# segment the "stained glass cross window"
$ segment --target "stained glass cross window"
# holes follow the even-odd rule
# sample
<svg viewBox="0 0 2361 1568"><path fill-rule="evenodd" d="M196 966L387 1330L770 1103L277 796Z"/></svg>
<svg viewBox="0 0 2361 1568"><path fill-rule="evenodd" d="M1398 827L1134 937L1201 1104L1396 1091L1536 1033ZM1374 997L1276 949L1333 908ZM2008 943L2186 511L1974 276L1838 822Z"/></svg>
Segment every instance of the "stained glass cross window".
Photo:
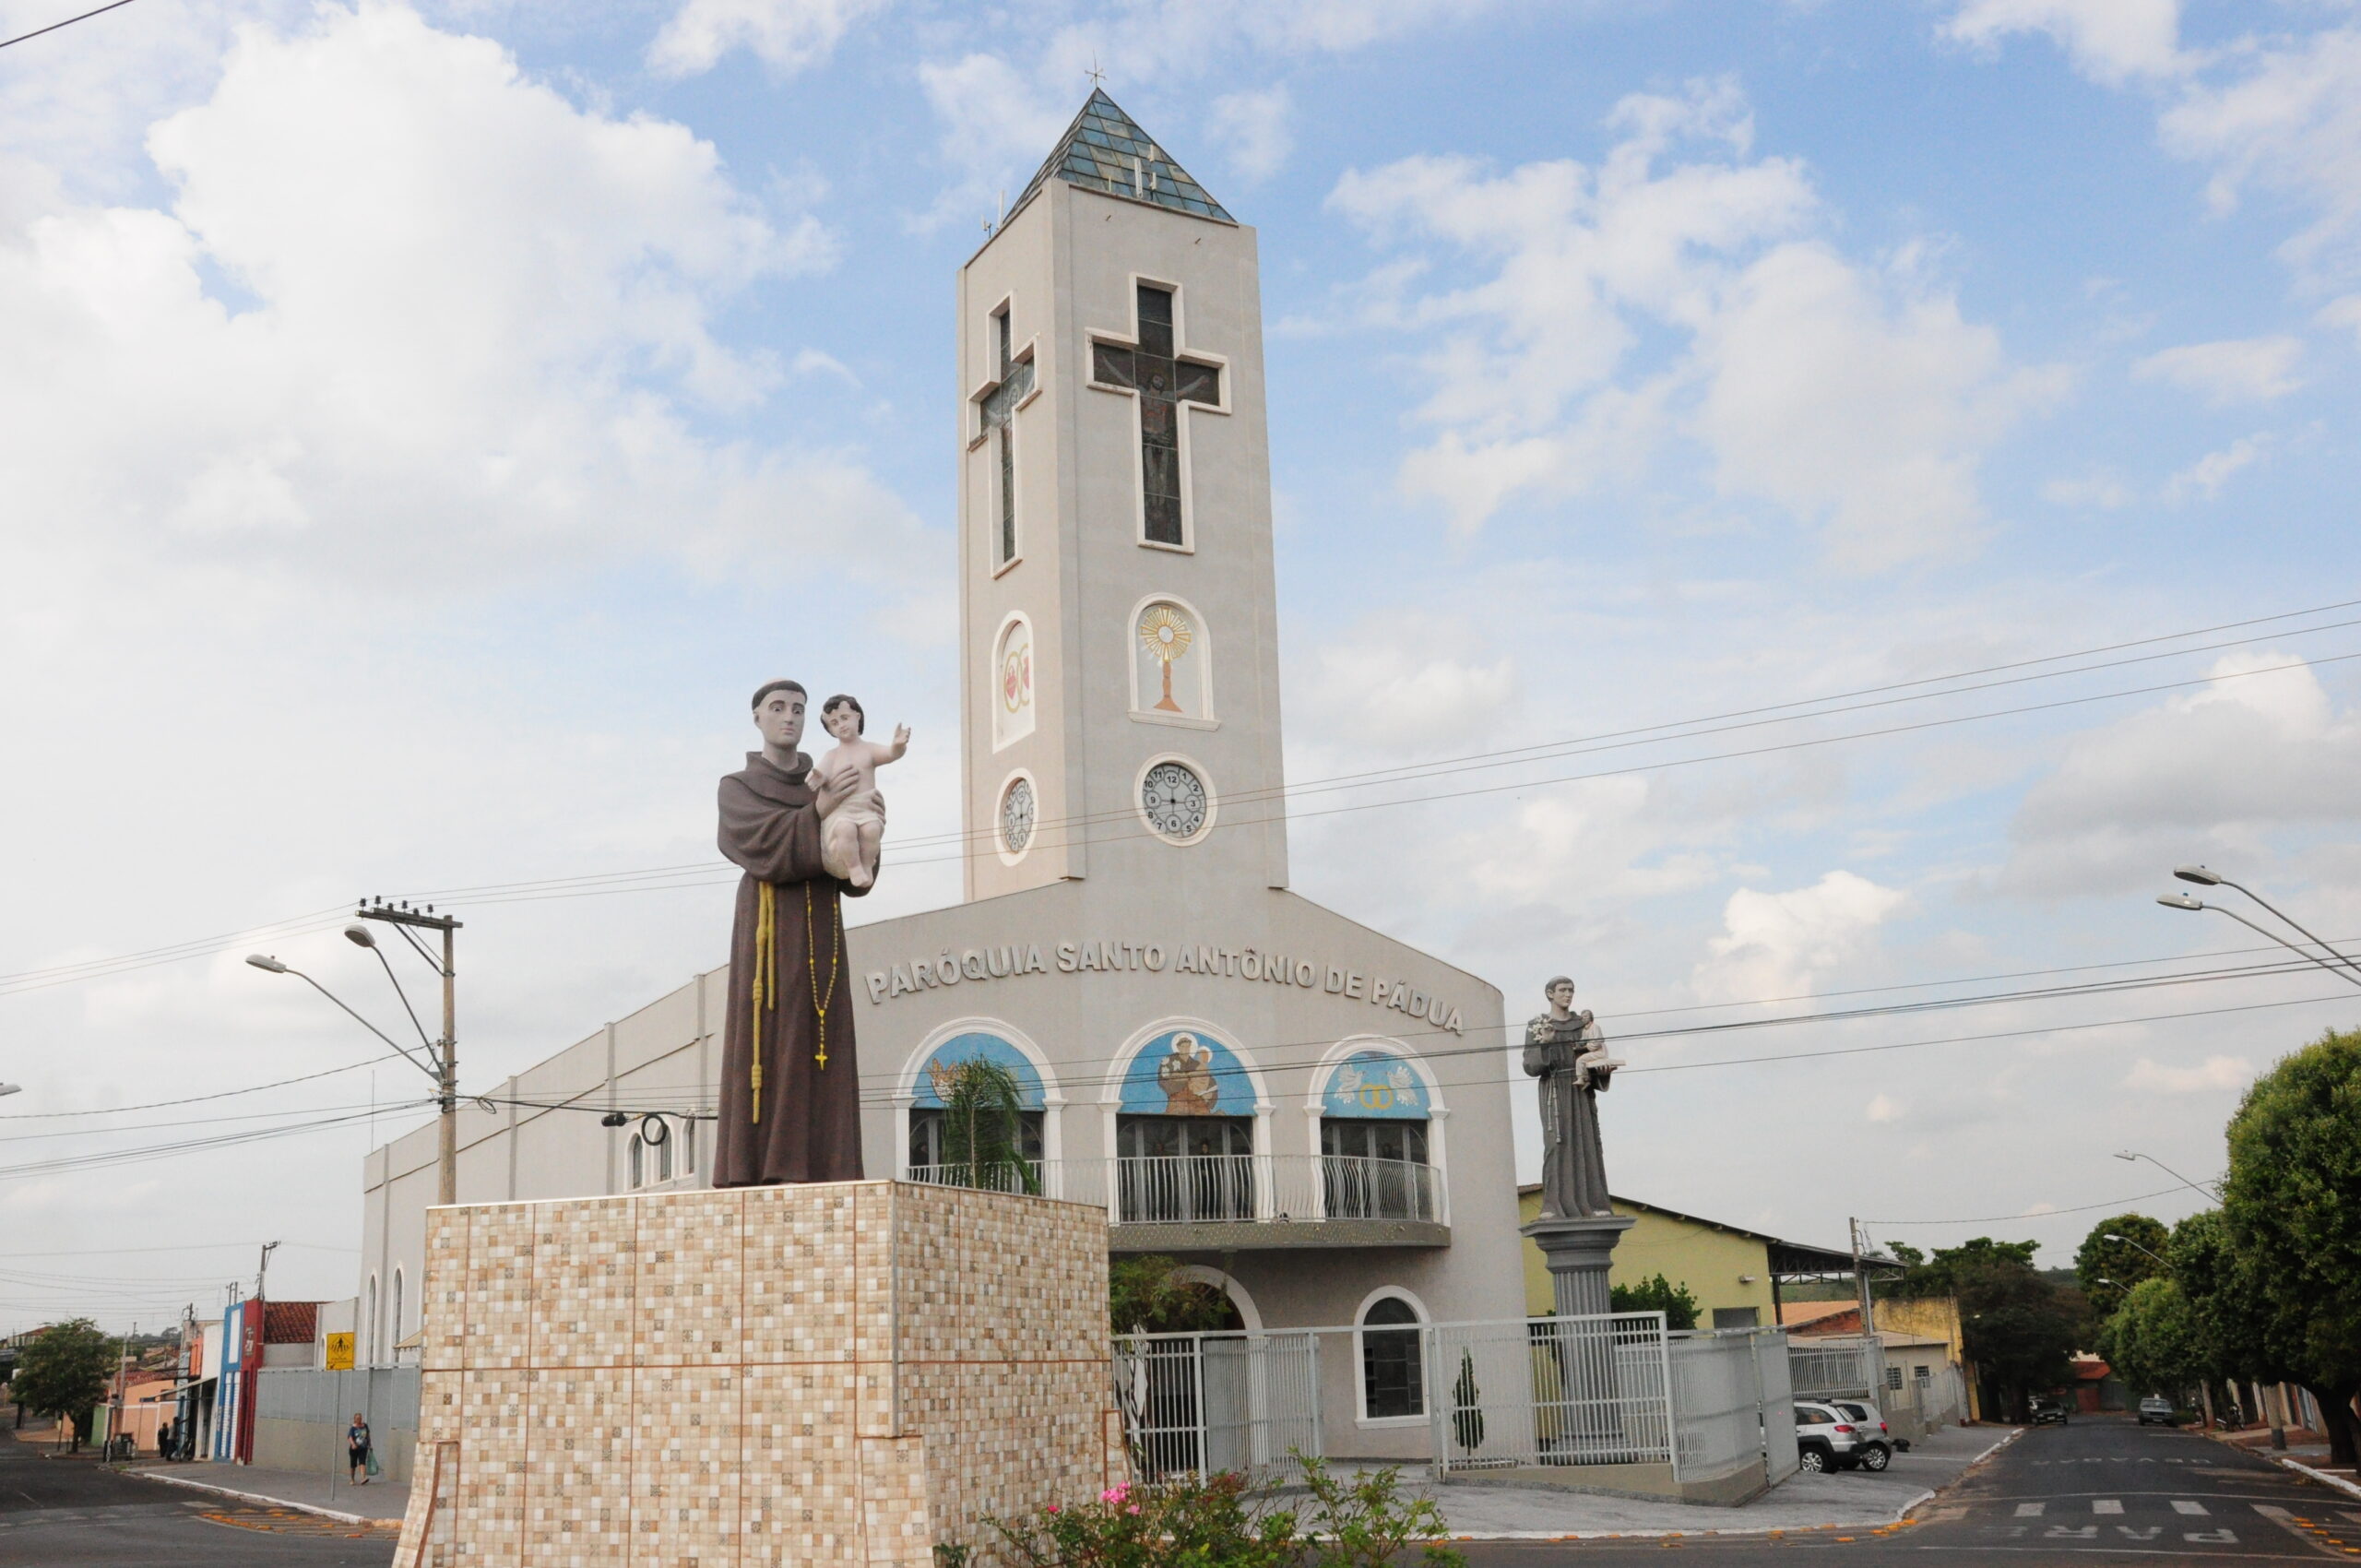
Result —
<svg viewBox="0 0 2361 1568"><path fill-rule="evenodd" d="M1221 406L1221 366L1178 358L1175 342L1173 290L1142 282L1135 287L1136 336L1133 344L1094 340L1093 378L1097 385L1134 391L1138 403L1142 460L1144 538L1149 541L1178 546L1184 543L1180 452L1180 415L1183 405Z"/></svg>
<svg viewBox="0 0 2361 1568"><path fill-rule="evenodd" d="M1013 423L1015 410L1033 391L1036 369L1032 358L1014 361L1010 310L1005 306L991 316L998 362L997 379L979 398L981 428L978 440L995 442L997 458L994 511L998 564L1005 564L1016 556Z"/></svg>

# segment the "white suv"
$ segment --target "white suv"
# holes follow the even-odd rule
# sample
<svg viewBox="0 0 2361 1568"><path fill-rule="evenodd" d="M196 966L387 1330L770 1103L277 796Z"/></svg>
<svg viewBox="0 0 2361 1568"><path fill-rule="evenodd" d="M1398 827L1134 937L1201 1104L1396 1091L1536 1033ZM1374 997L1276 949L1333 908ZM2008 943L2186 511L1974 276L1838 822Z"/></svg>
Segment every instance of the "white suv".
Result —
<svg viewBox="0 0 2361 1568"><path fill-rule="evenodd" d="M1869 1440L1858 1424L1830 1405L1798 1400L1794 1407L1799 1468L1809 1473L1852 1468L1861 1463Z"/></svg>
<svg viewBox="0 0 2361 1568"><path fill-rule="evenodd" d="M1866 1401L1848 1399L1831 1399L1824 1402L1838 1412L1840 1419L1852 1421L1863 1444L1857 1461L1861 1467L1876 1472L1884 1470L1890 1463L1893 1443L1888 1426L1877 1407Z"/></svg>

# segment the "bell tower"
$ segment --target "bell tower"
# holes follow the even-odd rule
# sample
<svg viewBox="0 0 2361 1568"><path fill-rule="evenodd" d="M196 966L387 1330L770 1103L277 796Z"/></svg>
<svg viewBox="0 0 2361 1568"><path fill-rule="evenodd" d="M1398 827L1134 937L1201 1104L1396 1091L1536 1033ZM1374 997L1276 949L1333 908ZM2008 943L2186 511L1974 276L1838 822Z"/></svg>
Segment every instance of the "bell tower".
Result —
<svg viewBox="0 0 2361 1568"><path fill-rule="evenodd" d="M1133 879L1185 897L1190 886L1287 885L1267 441L1256 240L1106 95L1096 89L1010 213L959 274L961 654L967 897L982 899L1066 880Z"/></svg>

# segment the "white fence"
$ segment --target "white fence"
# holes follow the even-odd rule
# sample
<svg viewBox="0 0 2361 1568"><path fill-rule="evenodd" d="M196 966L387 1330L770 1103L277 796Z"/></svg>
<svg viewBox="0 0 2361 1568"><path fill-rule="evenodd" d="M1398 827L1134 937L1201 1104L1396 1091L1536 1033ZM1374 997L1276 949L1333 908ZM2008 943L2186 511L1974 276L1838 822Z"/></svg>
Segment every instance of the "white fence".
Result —
<svg viewBox="0 0 2361 1568"><path fill-rule="evenodd" d="M1361 1350L1366 1331L1349 1327L1121 1336L1115 1341L1114 1387L1142 1477L1230 1470L1264 1478L1285 1471L1294 1455L1332 1456L1331 1431L1344 1431L1344 1458L1365 1458L1372 1427L1413 1446L1379 1455L1430 1463L1438 1479L1460 1472L1534 1466L1667 1465L1677 1481L1717 1480L1759 1466L1768 1482L1783 1479L1797 1468L1786 1342L1777 1330L1668 1334L1661 1313L1417 1325L1394 1332L1417 1336L1404 1406L1371 1420L1371 1370ZM1342 1406L1343 1424L1323 1417L1323 1407Z"/></svg>
<svg viewBox="0 0 2361 1568"><path fill-rule="evenodd" d="M912 1167L909 1181L1021 1191L1108 1208L1115 1224L1201 1224L1209 1222L1375 1219L1447 1223L1442 1185L1434 1168L1413 1161L1340 1156L1208 1155L1026 1162L1025 1170L986 1171L979 1182L965 1165Z"/></svg>
<svg viewBox="0 0 2361 1568"><path fill-rule="evenodd" d="M1904 1346L1890 1351L1878 1338L1857 1336L1830 1336L1791 1340L1787 1355L1796 1397L1863 1398L1876 1405L1894 1435L1914 1439L1968 1419L1964 1374L1940 1350Z"/></svg>

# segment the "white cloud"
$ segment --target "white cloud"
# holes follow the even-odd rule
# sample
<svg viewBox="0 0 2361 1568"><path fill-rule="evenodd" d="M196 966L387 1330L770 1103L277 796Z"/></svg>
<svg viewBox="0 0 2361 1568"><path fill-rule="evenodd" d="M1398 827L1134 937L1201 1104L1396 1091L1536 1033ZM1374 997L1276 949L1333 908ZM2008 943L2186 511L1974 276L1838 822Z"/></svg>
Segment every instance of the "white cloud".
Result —
<svg viewBox="0 0 2361 1568"><path fill-rule="evenodd" d="M2011 33L2040 31L2055 39L2085 75L2113 84L2133 77L2165 77L2178 74L2188 65L2177 45L2177 0L1966 0L1941 30L1952 40L1989 49Z"/></svg>
<svg viewBox="0 0 2361 1568"><path fill-rule="evenodd" d="M1294 105L1285 84L1275 84L1267 89L1232 93L1217 98L1211 106L1207 127L1215 141L1226 148L1231 164L1250 184L1266 179L1282 169L1292 148L1291 119Z"/></svg>
<svg viewBox="0 0 2361 1568"><path fill-rule="evenodd" d="M1907 246L1878 267L1861 267L1804 232L1827 220L1800 164L1779 158L1748 160L1753 120L1734 83L1695 82L1679 99L1639 94L1621 102L1608 122L1625 134L1596 168L1567 160L1526 164L1497 175L1466 160L1423 157L1344 176L1330 201L1382 243L1456 253L1478 276L1462 288L1410 292L1433 268L1384 272L1367 312L1380 323L1438 339L1423 367L1438 386L1419 413L1439 434L1402 466L1405 491L1440 501L1463 533L1523 492L1572 493L1644 472L1652 449L1675 434L1702 443L1723 496L1770 501L1819 529L1827 558L1845 571L1867 572L1968 550L1985 525L1975 476L1982 456L2017 417L2062 390L2062 373L2012 370L1995 333L1963 318L1950 292L1925 280L1923 255ZM1682 345L1669 363L1633 368L1643 333L1662 328ZM1666 162L1676 145L1692 148L1693 161Z"/></svg>
<svg viewBox="0 0 2361 1568"><path fill-rule="evenodd" d="M2131 374L2140 381L2160 381L2200 395L2217 407L2235 403L2270 401L2284 396L2302 385L2295 372L2303 351L2302 342L2290 335L2179 345L2147 356L2134 362Z"/></svg>
<svg viewBox="0 0 2361 1568"><path fill-rule="evenodd" d="M2253 1078L2253 1069L2246 1057L2211 1054L2199 1067L2175 1067L2161 1065L2144 1057L2139 1060L2122 1081L2128 1088L2165 1095L2219 1094L2241 1089Z"/></svg>
<svg viewBox="0 0 2361 1568"><path fill-rule="evenodd" d="M1808 887L1774 894L1742 888L1731 895L1724 909L1725 934L1708 941L1710 957L1697 966L1693 979L1699 994L1708 1001L1749 1001L1809 993L1820 974L1862 957L1872 948L1876 928L1908 906L1908 895L1837 869Z"/></svg>
<svg viewBox="0 0 2361 1568"><path fill-rule="evenodd" d="M713 148L674 123L585 112L527 77L496 43L434 31L406 8L329 11L292 36L250 30L230 53L210 99L158 123L148 145L175 196L170 209L56 203L0 235L0 414L12 431L10 518L85 547L357 576L387 590L428 580L481 584L560 558L576 566L652 551L701 568L806 548L893 576L916 519L849 458L711 443L694 433L700 410L748 408L778 378L769 360L724 346L709 326L718 308L753 279L825 266L832 244L814 220L777 223L730 182Z"/></svg>
<svg viewBox="0 0 2361 1568"><path fill-rule="evenodd" d="M2012 846L2001 884L2014 890L2040 894L2126 892L2148 886L2160 870L2183 861L2251 857L2260 832L2294 825L2352 824L2361 815L2351 780L2361 773L2361 725L2350 712L2338 712L2312 670L2294 654L2273 650L2233 655L2215 663L2208 686L2082 736L2070 744L2055 770L2026 792L2010 829Z"/></svg>
<svg viewBox="0 0 2361 1568"><path fill-rule="evenodd" d="M2165 145L2179 154L2214 166L2208 195L2217 210L2228 211L2249 184L2293 195L2317 208L2319 217L2283 245L2281 255L2308 278L2349 276L2361 262L2361 27L2345 26L2289 42L2252 42L2236 53L2221 85L2195 84L2160 117Z"/></svg>
<svg viewBox="0 0 2361 1568"><path fill-rule="evenodd" d="M2236 439L2229 446L2207 454L2169 478L2163 489L2163 498L2173 503L2213 498L2234 475L2263 457L2271 443L2266 433Z"/></svg>
<svg viewBox="0 0 2361 1568"><path fill-rule="evenodd" d="M649 65L670 75L687 75L709 69L732 49L745 46L779 73L791 73L825 59L855 24L885 9L891 0L686 0L648 45Z"/></svg>
<svg viewBox="0 0 2361 1568"><path fill-rule="evenodd" d="M2316 319L2323 326L2348 330L2354 333L2357 346L2361 346L2361 293L2354 293L2332 301L2317 314Z"/></svg>
<svg viewBox="0 0 2361 1568"><path fill-rule="evenodd" d="M1872 1098L1864 1110L1865 1118L1872 1123L1889 1123L1901 1120L1907 1109L1884 1093L1879 1093Z"/></svg>
<svg viewBox="0 0 2361 1568"><path fill-rule="evenodd" d="M2079 478L2057 478L2044 483L2041 493L2045 499L2059 505L2094 507L2106 510L2116 509L2127 505L2134 498L2131 489L2119 476L2095 469Z"/></svg>

